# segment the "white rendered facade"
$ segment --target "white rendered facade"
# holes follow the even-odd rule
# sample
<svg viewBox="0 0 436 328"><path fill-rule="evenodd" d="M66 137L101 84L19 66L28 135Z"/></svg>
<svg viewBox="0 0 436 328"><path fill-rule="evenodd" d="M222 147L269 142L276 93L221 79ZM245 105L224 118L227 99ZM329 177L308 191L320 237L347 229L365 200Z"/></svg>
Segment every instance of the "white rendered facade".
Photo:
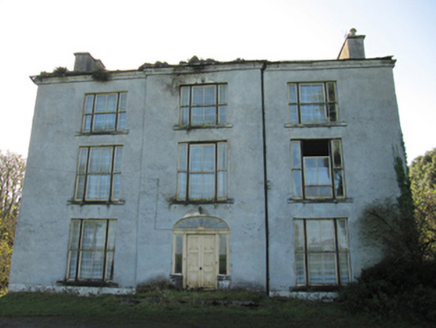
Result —
<svg viewBox="0 0 436 328"><path fill-rule="evenodd" d="M392 71L395 61L389 57L366 59L359 52L356 58L316 61L278 62L259 61L211 62L200 61L177 65L145 65L138 70L112 72L108 82L94 81L89 72L80 73L80 59L95 60L90 55L78 54L74 74L58 77L34 78L38 91L22 201L16 235L10 280L10 291L96 287L111 291L133 291L138 284L160 279L170 280L180 288L215 288L243 287L283 295L296 291L333 289L354 279L362 269L378 260L378 254L359 237L359 220L365 207L373 201L399 194L393 163L395 156L403 156L400 127ZM359 36L348 37L345 47L349 46Z"/></svg>

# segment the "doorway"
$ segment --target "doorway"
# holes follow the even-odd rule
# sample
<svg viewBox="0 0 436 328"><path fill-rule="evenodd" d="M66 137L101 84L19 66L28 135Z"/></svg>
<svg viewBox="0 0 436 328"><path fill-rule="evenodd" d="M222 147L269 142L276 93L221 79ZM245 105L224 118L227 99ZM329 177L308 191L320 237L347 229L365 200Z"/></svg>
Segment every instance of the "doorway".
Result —
<svg viewBox="0 0 436 328"><path fill-rule="evenodd" d="M215 258L215 235L187 235L187 267L186 288L191 289L203 288L206 289L216 289L217 281L217 273L216 266L217 262Z"/></svg>
<svg viewBox="0 0 436 328"><path fill-rule="evenodd" d="M224 280L229 277L229 229L227 225L223 220L216 218L204 216L200 216L182 219L174 225L173 232L172 277L181 282L180 287L191 289L218 289L218 280Z"/></svg>

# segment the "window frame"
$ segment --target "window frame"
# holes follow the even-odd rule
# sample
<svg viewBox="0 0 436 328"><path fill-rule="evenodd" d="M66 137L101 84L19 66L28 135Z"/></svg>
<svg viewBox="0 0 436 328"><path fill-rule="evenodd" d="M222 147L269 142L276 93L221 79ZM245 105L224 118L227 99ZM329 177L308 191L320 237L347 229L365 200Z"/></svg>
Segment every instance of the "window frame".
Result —
<svg viewBox="0 0 436 328"><path fill-rule="evenodd" d="M228 83L209 83L207 84L184 85L180 87L179 98L179 126L183 127L194 128L224 126L227 124L228 104ZM201 104L194 104L194 90L200 88L212 87L211 86L215 87L214 94L215 104L209 104L205 103ZM215 112L215 121L210 123L205 122L197 124L193 123L193 108L202 108L214 108ZM225 102L222 101L222 87L224 91ZM186 89L188 90L187 94L183 93ZM189 97L188 98L186 103L185 96Z"/></svg>
<svg viewBox="0 0 436 328"><path fill-rule="evenodd" d="M352 282L351 261L349 239L348 218L331 218L309 219L300 219L294 218L293 222L294 232L294 252L295 256L294 267L297 288L330 287L340 287L348 284ZM320 250L312 251L308 245L307 224L310 221L317 222L324 221L331 222L333 225L334 237L333 235L334 246L334 250ZM334 254L335 282L333 283L311 283L310 269L309 268L310 264L309 260L310 254ZM299 239L297 235L297 222L302 222L302 237L303 241L302 250L296 245L299 243ZM339 222L344 222L345 236L340 237L339 230ZM302 268L300 266L299 268L298 257L303 258ZM341 262L344 258L346 261L345 267ZM299 271L303 269L303 276L299 275ZM321 278L326 280L326 276L322 275ZM305 282L301 282L301 277Z"/></svg>
<svg viewBox="0 0 436 328"><path fill-rule="evenodd" d="M95 283L109 283L113 282L115 255L116 228L117 223L117 219L72 219L70 226L70 234L68 250L66 276L65 281L80 284ZM101 278L82 278L83 254L86 252L91 252L94 257L96 253L103 253L103 261L101 274ZM94 245L90 248L87 248L83 245L85 229L85 225L91 223L98 223L105 222L104 232L105 234L104 245L102 249ZM79 225L77 232L74 227L75 223ZM73 241L77 241L77 245L72 245ZM71 260L75 261L74 267L72 265ZM73 235L78 232L78 237ZM77 255L71 255L76 251ZM74 273L70 272L74 268ZM93 236L95 239L95 231Z"/></svg>
<svg viewBox="0 0 436 328"><path fill-rule="evenodd" d="M74 201L85 203L103 203L120 201L121 197L121 171L123 146L119 145L104 145L100 146L83 146L79 147L79 151L75 185L74 196ZM102 151L105 149L110 149L111 153L110 164L110 171L91 171L92 152L98 149ZM109 176L108 193L108 198L89 198L89 191L91 177L99 177L97 185L98 194L100 192L101 182L100 178L103 176ZM103 154L101 152L99 167L101 164Z"/></svg>
<svg viewBox="0 0 436 328"><path fill-rule="evenodd" d="M83 109L83 115L81 129L81 133L86 134L109 134L125 132L125 123L127 108L127 91L121 91L119 92L95 93L85 94ZM112 95L116 95L116 106L115 111L96 111L97 103L97 98L103 96L107 97ZM105 128L101 130L97 130L95 126L97 115L107 115L110 114L115 114L114 129L109 129ZM90 111L88 111L88 106L91 105ZM87 128L88 124L87 123L89 117L89 128ZM90 99L90 103L88 105L88 99ZM120 122L123 122L122 127ZM122 99L124 96L124 102ZM107 99L104 101L107 102Z"/></svg>
<svg viewBox="0 0 436 328"><path fill-rule="evenodd" d="M178 144L177 186L176 191L176 200L179 201L193 202L212 201L226 201L228 198L228 148L227 141L213 141L211 142L182 142ZM192 155L191 148L194 146L201 146L213 145L214 149L214 157L213 161L214 169L207 171L191 171ZM214 173L214 178L213 197L191 197L191 174L204 174L203 172L209 174ZM220 176L224 176L224 181L220 181ZM220 152L221 147L224 147L223 153ZM223 187L223 192L219 190ZM225 159L221 159L223 155ZM184 174L185 178L181 178ZM184 150L183 147L187 147Z"/></svg>
<svg viewBox="0 0 436 328"><path fill-rule="evenodd" d="M344 163L342 145L341 139L335 138L330 139L291 139L291 179L292 183L291 192L293 199L315 200L340 199L346 199L346 187L344 169ZM322 158L328 160L328 172L330 180L330 185L323 184L311 185L306 184L307 177L306 172L306 158ZM303 154L303 143L306 142L316 141L318 140L325 140L328 144L328 156L323 155L309 156ZM309 196L306 189L309 187L316 187L314 186L321 187L331 186L331 196Z"/></svg>
<svg viewBox="0 0 436 328"><path fill-rule="evenodd" d="M321 124L333 124L339 122L338 96L337 95L337 85L336 81L320 81L318 82L315 81L311 82L290 82L287 84L288 104L288 116L290 124L314 125ZM302 107L307 105L313 105L324 106L323 114L326 120L318 121L307 121L303 122L302 117ZM324 101L303 102L302 96L301 87L308 86L312 86L315 85L322 85ZM295 86L295 99L292 98L291 86ZM296 109L291 109L294 105ZM293 113L295 110L294 116Z"/></svg>

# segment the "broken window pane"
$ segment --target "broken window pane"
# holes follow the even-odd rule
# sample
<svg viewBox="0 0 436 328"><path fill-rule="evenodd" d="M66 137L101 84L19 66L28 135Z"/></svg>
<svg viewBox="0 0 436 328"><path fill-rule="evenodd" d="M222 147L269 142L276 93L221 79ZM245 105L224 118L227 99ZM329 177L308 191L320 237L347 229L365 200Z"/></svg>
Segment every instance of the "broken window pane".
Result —
<svg viewBox="0 0 436 328"><path fill-rule="evenodd" d="M331 145L332 143L332 149L333 167L336 168L341 168L342 166L342 162L341 147L340 140L332 140Z"/></svg>
<svg viewBox="0 0 436 328"><path fill-rule="evenodd" d="M304 190L304 198L345 198L345 193L344 178L343 174L342 162L341 141L337 139L330 140L326 139L310 139L306 140L291 140L292 185L293 198L299 198L303 197L303 192L299 190ZM302 182L300 176L304 177Z"/></svg>
<svg viewBox="0 0 436 328"><path fill-rule="evenodd" d="M334 171L335 177L335 194L337 198L343 198L345 195L344 188L343 171L341 170L336 170Z"/></svg>
<svg viewBox="0 0 436 328"><path fill-rule="evenodd" d="M327 83L327 88L328 102L336 102L336 98L335 83L331 82Z"/></svg>

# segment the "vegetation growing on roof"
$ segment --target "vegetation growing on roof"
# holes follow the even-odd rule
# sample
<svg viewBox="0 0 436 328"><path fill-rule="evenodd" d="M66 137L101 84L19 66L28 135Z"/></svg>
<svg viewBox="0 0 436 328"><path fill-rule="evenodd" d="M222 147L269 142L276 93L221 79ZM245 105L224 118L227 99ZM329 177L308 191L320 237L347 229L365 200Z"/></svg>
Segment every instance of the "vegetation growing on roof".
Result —
<svg viewBox="0 0 436 328"><path fill-rule="evenodd" d="M97 68L92 72L92 76L93 80L100 82L105 82L109 80L111 76L111 73L103 68Z"/></svg>
<svg viewBox="0 0 436 328"><path fill-rule="evenodd" d="M69 70L65 67L59 67L55 68L52 74L54 75L52 76L60 77L65 76L68 71Z"/></svg>
<svg viewBox="0 0 436 328"><path fill-rule="evenodd" d="M44 79L56 77L67 77L72 76L91 75L94 81L105 82L109 80L111 76L111 72L106 70L103 68L98 68L91 72L87 71L70 71L65 67L57 67L51 72L47 72L43 71L38 75L34 79L38 81L43 81Z"/></svg>

